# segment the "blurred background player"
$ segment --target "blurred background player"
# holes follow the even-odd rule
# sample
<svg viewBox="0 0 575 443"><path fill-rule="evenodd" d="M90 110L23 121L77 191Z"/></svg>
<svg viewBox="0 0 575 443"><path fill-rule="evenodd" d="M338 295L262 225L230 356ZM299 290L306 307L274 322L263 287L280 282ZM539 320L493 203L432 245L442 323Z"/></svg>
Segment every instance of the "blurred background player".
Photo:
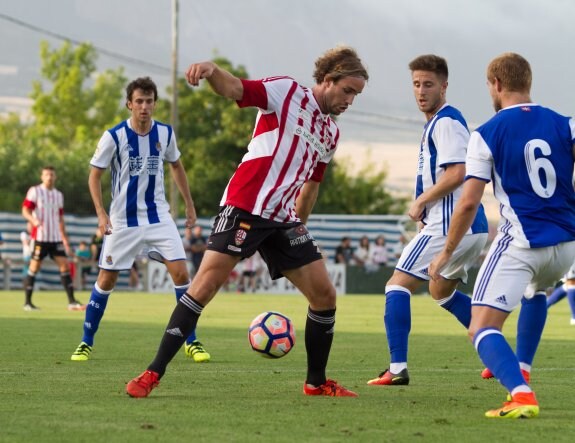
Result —
<svg viewBox="0 0 575 443"><path fill-rule="evenodd" d="M259 253L257 251L251 256L241 261L242 268L239 292L255 292L257 288L259 277L264 270L264 263Z"/></svg>
<svg viewBox="0 0 575 443"><path fill-rule="evenodd" d="M186 175L172 128L152 119L158 95L156 85L148 76L131 81L126 88L126 105L132 114L129 119L104 132L90 163L89 188L98 218L98 227L104 238L98 264L100 269L86 312L82 341L70 358L74 361L85 361L89 359L93 348L94 337L104 314L108 299L116 284L119 271L131 269L138 253L146 246L153 250L165 264L174 284L177 300L185 293L190 283L184 248L176 225L172 218L164 189L164 163L168 162L176 184L185 204L185 228L190 229L196 221L196 214ZM209 361L210 356L197 340L194 328L187 336L185 353L198 362ZM113 192L109 215L104 207L101 188L101 177L109 167L112 171Z"/></svg>
<svg viewBox="0 0 575 443"><path fill-rule="evenodd" d="M428 266L433 258L444 246L454 206L460 196L466 169L465 165L469 135L465 119L459 111L446 102L446 92L448 85L448 68L446 60L436 55L422 55L410 62L413 92L419 109L427 120L420 146L415 196L408 213L411 219L420 223L422 229L404 248L392 276L385 286L386 299L384 320L390 356L390 365L375 378L367 382L371 385L407 385L410 379L407 368L408 354L408 342L411 325L410 296L425 281L429 281ZM442 272L442 279L429 282L429 292L437 304L452 314L467 329L470 323L471 311L471 298L457 289L458 283L467 281L468 270L475 261L487 241L488 224L481 204L475 218L467 231L463 240Z"/></svg>
<svg viewBox="0 0 575 443"><path fill-rule="evenodd" d="M570 324L575 326L575 264L573 264L568 272L562 280L562 284L554 289L547 299L547 308L555 304L564 298L567 297L571 312Z"/></svg>
<svg viewBox="0 0 575 443"><path fill-rule="evenodd" d="M307 359L307 376L303 389L304 395L319 395L356 397L355 393L326 378L326 368L334 333L336 294L318 247L304 224L315 204L325 169L333 157L339 138L339 130L331 116L344 113L365 86L369 75L354 50L348 47L339 47L330 50L316 60L314 75L316 83L312 88L307 88L288 77L273 77L262 80L239 79L212 62L191 64L185 76L190 85L195 86L204 78L216 94L236 101L240 107L252 106L259 108L253 137L240 164L228 183L220 203L221 209L214 222L205 255L189 290L180 300L172 314L155 358L143 373L128 383L126 390L131 397L145 397L157 386L167 367L182 345L187 332L193 330L204 308L216 294L239 261L259 251L274 279L284 276L300 290L309 302L305 332Z"/></svg>
<svg viewBox="0 0 575 443"><path fill-rule="evenodd" d="M32 298L36 275L40 269L44 258L49 255L56 263L59 269L62 284L68 297L68 310L84 310L85 306L74 298L74 288L68 258L71 252L65 228L64 215L64 196L55 186L57 176L53 166L45 166L41 172L41 184L29 188L22 206L22 215L32 226L31 236L33 244L31 257L24 283L25 297L24 311L34 311L40 309L32 303Z"/></svg>
<svg viewBox="0 0 575 443"><path fill-rule="evenodd" d="M575 195L572 182L575 158L575 120L531 102L530 93L532 79L531 68L527 60L515 53L505 53L491 61L487 69L487 85L497 114L471 134L468 148L466 180L461 198L454 211L445 246L430 265L429 273L434 280L443 278L439 273L447 263L475 216L487 183L493 180L495 195L501 205L498 232L480 269L474 287L469 335L478 354L484 364L512 396L501 408L486 411L485 416L492 418L530 418L539 415L539 405L520 364L520 360L502 334L502 328L509 315L524 299L536 301L540 315L533 311L518 322L527 331L542 329L541 318L545 318L547 310L545 299L546 289L567 272L575 258ZM538 341L522 340L527 345L537 347L539 337L533 337ZM561 218L549 217L549 213L561 213Z"/></svg>

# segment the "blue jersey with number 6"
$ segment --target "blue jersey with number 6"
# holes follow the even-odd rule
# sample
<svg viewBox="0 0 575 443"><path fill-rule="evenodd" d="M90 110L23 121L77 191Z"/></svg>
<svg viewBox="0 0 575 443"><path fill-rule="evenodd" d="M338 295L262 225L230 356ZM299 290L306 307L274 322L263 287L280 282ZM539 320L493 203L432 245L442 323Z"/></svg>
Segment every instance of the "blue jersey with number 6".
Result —
<svg viewBox="0 0 575 443"><path fill-rule="evenodd" d="M533 248L550 246L575 239L575 192L573 183L574 163L575 122L571 118L563 116L547 108L531 103L526 103L502 109L491 119L471 134L466 163L467 179L471 177L493 182L494 193L500 204L501 219L498 230L509 235L510 243L518 247Z"/></svg>

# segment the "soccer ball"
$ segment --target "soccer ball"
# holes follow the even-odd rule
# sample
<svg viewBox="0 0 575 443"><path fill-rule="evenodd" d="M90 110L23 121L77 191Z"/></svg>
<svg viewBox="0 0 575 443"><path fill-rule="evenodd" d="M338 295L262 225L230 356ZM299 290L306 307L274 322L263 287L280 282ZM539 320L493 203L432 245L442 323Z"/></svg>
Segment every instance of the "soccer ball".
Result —
<svg viewBox="0 0 575 443"><path fill-rule="evenodd" d="M256 317L251 323L248 332L248 339L253 350L268 358L279 358L284 356L292 349L295 344L295 331L291 320L283 314L276 312L264 312Z"/></svg>

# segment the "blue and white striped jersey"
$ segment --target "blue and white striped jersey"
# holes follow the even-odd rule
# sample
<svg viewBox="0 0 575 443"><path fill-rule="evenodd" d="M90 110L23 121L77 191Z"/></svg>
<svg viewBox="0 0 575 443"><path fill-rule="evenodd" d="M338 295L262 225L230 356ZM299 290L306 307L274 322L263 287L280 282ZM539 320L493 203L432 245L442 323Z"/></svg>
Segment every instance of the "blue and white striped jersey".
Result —
<svg viewBox="0 0 575 443"><path fill-rule="evenodd" d="M130 120L126 120L104 133L89 165L102 169L111 168L112 194L112 201L109 214L113 228L131 227L157 223L171 217L169 212L170 208L165 196L164 173L164 162L176 162L180 157L172 127L153 120L150 132L142 137L131 129Z"/></svg>
<svg viewBox="0 0 575 443"><path fill-rule="evenodd" d="M509 241L517 247L532 248L551 246L563 242L575 240L575 192L573 184L574 163L573 144L575 140L575 122L571 118L563 116L551 110L532 103L510 106L500 111L471 135L467 160L467 176L489 181L493 180L494 193L500 204L501 219L498 230L509 235Z"/></svg>
<svg viewBox="0 0 575 443"><path fill-rule="evenodd" d="M469 133L466 122L460 111L446 103L425 125L420 148L416 183L415 198L436 184L445 171L446 166L452 164L465 163ZM447 235L454 207L462 192L462 187L458 187L455 191L439 200L427 204L424 213L423 222L425 226L422 231L428 235ZM487 219L481 204L475 219L467 234L484 233L488 231Z"/></svg>

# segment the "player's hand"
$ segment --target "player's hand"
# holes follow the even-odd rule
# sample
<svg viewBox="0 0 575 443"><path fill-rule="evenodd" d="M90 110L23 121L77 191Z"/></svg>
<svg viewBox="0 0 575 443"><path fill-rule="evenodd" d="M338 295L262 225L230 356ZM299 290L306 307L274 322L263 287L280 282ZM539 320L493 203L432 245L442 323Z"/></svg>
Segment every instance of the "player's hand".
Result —
<svg viewBox="0 0 575 443"><path fill-rule="evenodd" d="M113 227L109 218L106 213L105 215L101 216L98 217L98 227L103 235L109 235L112 233L112 229Z"/></svg>
<svg viewBox="0 0 575 443"><path fill-rule="evenodd" d="M200 63L196 63L189 66L186 72L185 76L188 83L192 86L198 86L201 79L208 78L211 76L216 68L216 65L212 62L204 62Z"/></svg>
<svg viewBox="0 0 575 443"><path fill-rule="evenodd" d="M408 216L414 221L421 221L423 217L425 208L425 204L423 204L417 200L413 201L410 207L408 212Z"/></svg>
<svg viewBox="0 0 575 443"><path fill-rule="evenodd" d="M196 214L195 207L191 206L193 207L186 207L185 212L186 218L185 223L185 227L186 229L190 229L196 224L197 218Z"/></svg>
<svg viewBox="0 0 575 443"><path fill-rule="evenodd" d="M447 252L443 251L436 255L430 264L428 270L429 275L432 280L437 281L441 280L443 278L440 274L441 270L446 266L452 255L445 253Z"/></svg>

